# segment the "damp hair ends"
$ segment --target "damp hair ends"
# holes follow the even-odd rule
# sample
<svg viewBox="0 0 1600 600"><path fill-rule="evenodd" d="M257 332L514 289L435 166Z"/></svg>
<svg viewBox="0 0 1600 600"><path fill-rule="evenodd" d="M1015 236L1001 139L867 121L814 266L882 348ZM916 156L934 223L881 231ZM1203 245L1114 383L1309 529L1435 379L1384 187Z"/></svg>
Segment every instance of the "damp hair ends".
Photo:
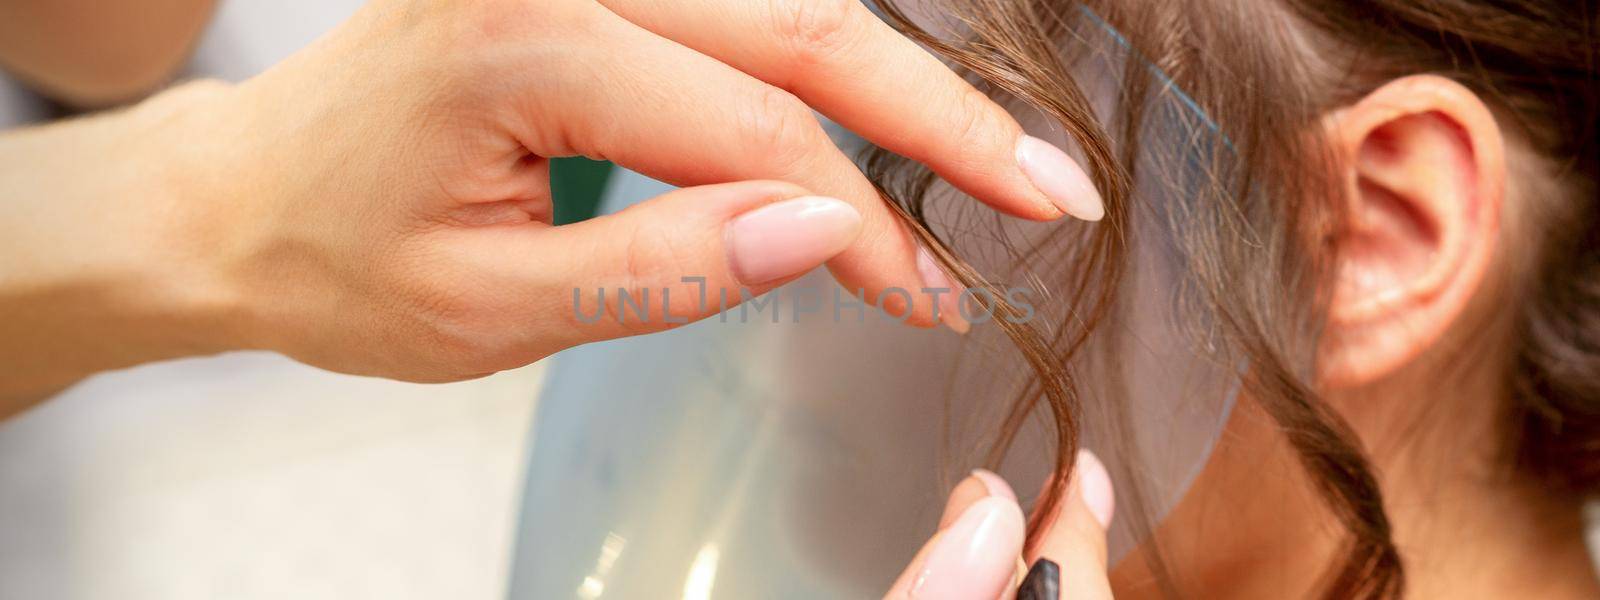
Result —
<svg viewBox="0 0 1600 600"><path fill-rule="evenodd" d="M1116 115L1099 117L1064 65L1088 19L1104 19L1142 62L1183 90L1227 137L1234 160L1212 165L1198 196L1208 203L1176 240L1225 349L1249 361L1242 391L1279 426L1322 500L1346 531L1345 541L1319 583L1327 598L1395 598L1404 590L1404 575L1376 477L1353 431L1314 389L1315 350L1325 316L1332 258L1325 244L1344 218L1328 155L1322 140L1306 133L1320 116L1400 75L1441 73L1469 87L1515 120L1514 130L1554 164L1562 193L1549 201L1533 268L1519 290L1517 348L1511 374L1506 446L1517 467L1581 496L1600 492L1600 223L1596 193L1599 17L1562 0L1382 0L1375 2L1101 0L925 0L914 17L896 0L874 0L887 21L952 64L979 88L1021 113L1038 114L1071 137L1106 204L1107 219L1072 240L1030 240L1031 245L1067 244L1076 250L1067 262L1033 248L1010 249L1008 256L1052 263L1045 281L1074 305L1071 323L996 321L1033 377L1013 400L987 452L989 467L999 464L1028 416L1040 412L1053 427L1055 478L1036 505L1028 526L1031 547L1062 497L1077 444L1082 404L1070 364L1117 302L1118 282L1128 274L1131 193L1140 133L1150 123L1143 99L1162 91L1146 77L1127 78L1118 90ZM981 272L962 255L959 234L983 228L973 217L946 223L932 217L927 200L940 183L925 167L876 148L863 158L869 176L939 262L966 287L1000 289L992 278L1016 276L1017 271ZM1169 596L1181 596L1156 550L1144 553ZM997 316L1017 311L1002 295L984 294L985 306ZM1141 518L1124 510L1119 488L1119 518Z"/></svg>

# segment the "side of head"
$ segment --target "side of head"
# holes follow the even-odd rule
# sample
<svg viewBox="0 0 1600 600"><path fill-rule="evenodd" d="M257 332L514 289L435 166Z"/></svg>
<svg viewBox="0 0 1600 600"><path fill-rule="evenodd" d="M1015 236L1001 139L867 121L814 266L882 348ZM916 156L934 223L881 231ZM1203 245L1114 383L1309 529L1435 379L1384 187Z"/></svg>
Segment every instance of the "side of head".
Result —
<svg viewBox="0 0 1600 600"><path fill-rule="evenodd" d="M1064 123L1069 131L1094 130L1115 139L1073 104L1082 93L1071 82L1045 76L1056 63L1050 47L1072 41L1067 23L1084 5L1116 28L1142 57L1187 92L1237 145L1243 169L1218 181L1232 192L1210 231L1195 231L1185 243L1205 268L1198 275L1227 329L1225 340L1251 361L1244 394L1293 454L1304 480L1346 532L1322 583L1328 596L1394 596L1403 589L1402 566L1378 470L1392 468L1386 436L1406 437L1399 420L1425 421L1494 449L1492 460L1571 499L1600 491L1600 171L1599 17L1581 4L1554 0L1386 0L1359 2L1192 0L1046 1L936 0L974 39L930 45L1002 91ZM1085 153L1098 185L1119 181L1116 153L1089 138ZM1111 226L1125 216L1115 192L1106 194ZM1246 241L1237 230L1260 234Z"/></svg>
<svg viewBox="0 0 1600 600"><path fill-rule="evenodd" d="M1580 3L1552 1L1319 3L1285 0L1321 51L1312 64L1324 103L1323 136L1334 155L1345 219L1331 243L1338 264L1325 284L1333 291L1318 354L1319 387L1348 413L1371 411L1361 404L1380 394L1411 399L1413 415L1463 395L1490 396L1494 404L1455 406L1491 416L1502 460L1559 493L1583 496L1600 492L1600 222L1600 123L1599 17Z"/></svg>

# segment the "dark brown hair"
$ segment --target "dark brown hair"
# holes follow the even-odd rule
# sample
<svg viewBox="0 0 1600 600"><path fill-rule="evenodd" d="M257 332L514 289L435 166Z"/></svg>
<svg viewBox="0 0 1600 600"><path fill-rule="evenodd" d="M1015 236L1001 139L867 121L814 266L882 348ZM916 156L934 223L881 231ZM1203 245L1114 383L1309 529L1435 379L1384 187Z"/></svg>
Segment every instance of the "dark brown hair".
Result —
<svg viewBox="0 0 1600 600"><path fill-rule="evenodd" d="M1596 208L1599 17L1592 3L1557 0L1184 1L932 0L918 9L932 18L913 20L892 0L877 1L884 16L911 37L958 66L979 88L1022 109L1039 112L1072 136L1107 205L1107 221L1080 242L1071 269L1052 283L1068 294L1076 327L1044 328L997 319L1035 374L1003 424L990 463L1008 448L1022 418L1044 406L1056 427L1056 471L1068 473L1077 444L1078 392L1068 365L1095 327L1112 309L1128 257L1130 206L1139 134L1147 125L1144 98L1160 91L1145 77L1123 80L1118 117L1103 127L1064 64L1086 19L1105 19L1142 62L1154 67L1190 96L1228 138L1232 160L1212 164L1199 213L1183 223L1178 244L1225 347L1250 362L1243 389L1281 428L1326 503L1349 532L1341 559L1330 567L1322 587L1327 598L1397 597L1403 589L1403 572L1373 470L1346 422L1317 396L1312 378L1332 258L1327 246L1343 221L1327 152L1315 133L1318 117L1358 99L1394 77L1418 73L1443 74L1473 89L1497 111L1507 131L1542 152L1561 191L1557 197L1528 199L1543 204L1531 273L1519 283L1516 352L1510 375L1508 450L1528 472L1577 495L1600 493L1600 216ZM966 263L930 216L925 202L937 180L917 164L876 149L867 156L868 172L939 260L968 288L992 287L985 274ZM1035 509L1035 516L1052 514L1067 478L1058 477ZM1001 315L1015 309L1002 301L988 303ZM1030 540L1037 537L1041 522L1030 521Z"/></svg>

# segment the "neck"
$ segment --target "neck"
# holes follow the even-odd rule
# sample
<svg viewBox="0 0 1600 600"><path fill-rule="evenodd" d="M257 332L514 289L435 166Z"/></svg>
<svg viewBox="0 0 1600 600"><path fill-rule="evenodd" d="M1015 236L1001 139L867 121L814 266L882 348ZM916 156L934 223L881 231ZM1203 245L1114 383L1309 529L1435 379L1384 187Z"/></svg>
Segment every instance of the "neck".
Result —
<svg viewBox="0 0 1600 600"><path fill-rule="evenodd" d="M1450 385L1439 386L1439 378L1396 378L1360 391L1337 394L1327 400L1344 413L1373 462L1405 571L1407 598L1600 598L1600 587L1584 543L1580 502L1526 479L1510 467L1503 442L1505 396L1491 373L1455 372ZM1163 597L1163 586L1149 568L1151 550L1159 549L1180 592L1194 597L1257 598L1314 597L1346 534L1330 516L1275 423L1248 399L1242 399L1203 474L1158 531L1158 544L1142 548L1114 570L1113 581L1119 598Z"/></svg>
<svg viewBox="0 0 1600 600"><path fill-rule="evenodd" d="M1362 391L1330 399L1347 415L1371 455L1406 570L1408 598L1600 598L1594 564L1585 544L1581 500L1552 490L1520 472L1511 464L1505 418L1509 392L1504 390L1502 374L1490 369L1446 369L1448 364L1494 364L1495 357L1456 357L1417 367L1414 377L1403 374Z"/></svg>
<svg viewBox="0 0 1600 600"><path fill-rule="evenodd" d="M1583 540L1581 508L1577 502L1554 497L1533 485L1463 480L1438 485L1430 489L1397 485L1390 488L1389 511L1395 526L1395 538L1406 564L1409 598L1600 598L1592 561Z"/></svg>

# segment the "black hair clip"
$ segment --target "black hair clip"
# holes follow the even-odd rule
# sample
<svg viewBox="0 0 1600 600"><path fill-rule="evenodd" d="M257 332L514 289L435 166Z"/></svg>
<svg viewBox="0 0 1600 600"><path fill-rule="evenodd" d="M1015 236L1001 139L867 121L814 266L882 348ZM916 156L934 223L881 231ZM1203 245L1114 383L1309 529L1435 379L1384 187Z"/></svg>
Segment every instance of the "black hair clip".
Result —
<svg viewBox="0 0 1600 600"><path fill-rule="evenodd" d="M1017 594L1017 600L1060 600L1060 581L1059 566L1051 560L1040 558L1034 564L1022 582Z"/></svg>

